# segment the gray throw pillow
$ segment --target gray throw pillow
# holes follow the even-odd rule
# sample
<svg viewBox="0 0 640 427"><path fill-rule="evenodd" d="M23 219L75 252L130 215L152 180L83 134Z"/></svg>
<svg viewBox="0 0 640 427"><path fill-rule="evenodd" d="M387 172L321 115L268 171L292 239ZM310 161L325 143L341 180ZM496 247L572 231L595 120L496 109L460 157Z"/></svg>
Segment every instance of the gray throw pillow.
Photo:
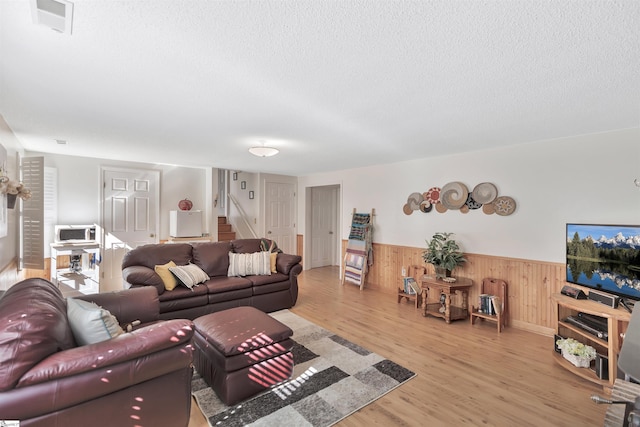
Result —
<svg viewBox="0 0 640 427"><path fill-rule="evenodd" d="M108 340L124 333L117 320L109 311L91 302L73 298L67 298L67 317L76 342L80 345L85 345Z"/></svg>

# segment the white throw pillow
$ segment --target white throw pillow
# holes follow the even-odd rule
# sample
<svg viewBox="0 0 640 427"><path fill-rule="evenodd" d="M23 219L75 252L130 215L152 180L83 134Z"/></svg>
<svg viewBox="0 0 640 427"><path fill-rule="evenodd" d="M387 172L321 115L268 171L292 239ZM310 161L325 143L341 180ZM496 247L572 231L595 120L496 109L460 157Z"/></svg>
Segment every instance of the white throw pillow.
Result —
<svg viewBox="0 0 640 427"><path fill-rule="evenodd" d="M270 260L270 252L264 251L265 252L245 253L237 253L229 252L229 263L228 276L231 277L235 276L262 275L271 275Z"/></svg>
<svg viewBox="0 0 640 427"><path fill-rule="evenodd" d="M70 326L77 344L84 345L105 341L124 333L117 320L109 311L95 304L95 303L73 298L67 298L67 315Z"/></svg>
<svg viewBox="0 0 640 427"><path fill-rule="evenodd" d="M201 268L194 264L190 264L181 266L169 267L169 271L174 274L179 281L184 285L190 289L191 289L196 285L205 281L209 280L209 276Z"/></svg>

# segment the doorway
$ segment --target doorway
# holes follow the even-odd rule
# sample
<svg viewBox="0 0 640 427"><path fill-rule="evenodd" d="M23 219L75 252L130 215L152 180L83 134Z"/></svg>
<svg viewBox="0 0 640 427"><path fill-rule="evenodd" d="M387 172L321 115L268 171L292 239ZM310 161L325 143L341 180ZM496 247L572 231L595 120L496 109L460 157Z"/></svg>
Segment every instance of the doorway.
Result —
<svg viewBox="0 0 640 427"><path fill-rule="evenodd" d="M267 238L275 241L280 249L286 253L295 253L296 231L295 223L296 213L295 195L296 185L292 183L285 182L265 181L265 233Z"/></svg>
<svg viewBox="0 0 640 427"><path fill-rule="evenodd" d="M307 189L307 235L309 236L305 245L307 254L306 261L310 268L340 265L339 256L341 251L340 228L340 185L328 185L326 186L311 187Z"/></svg>
<svg viewBox="0 0 640 427"><path fill-rule="evenodd" d="M158 243L159 217L160 172L155 170L133 169L103 167L101 171L103 180L102 211L102 260L100 286L100 292L122 289L122 275L121 266L124 255L131 249L145 244Z"/></svg>

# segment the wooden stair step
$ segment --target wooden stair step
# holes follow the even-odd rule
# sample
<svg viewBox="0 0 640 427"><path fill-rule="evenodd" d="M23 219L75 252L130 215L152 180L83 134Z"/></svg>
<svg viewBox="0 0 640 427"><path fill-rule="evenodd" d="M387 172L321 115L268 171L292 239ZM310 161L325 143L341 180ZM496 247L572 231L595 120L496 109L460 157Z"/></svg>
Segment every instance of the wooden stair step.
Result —
<svg viewBox="0 0 640 427"><path fill-rule="evenodd" d="M236 239L236 233L232 229L232 224L227 222L227 217L223 216L218 216L218 241L230 241Z"/></svg>
<svg viewBox="0 0 640 427"><path fill-rule="evenodd" d="M236 236L236 233L234 232L218 232L218 241L228 241L235 240Z"/></svg>

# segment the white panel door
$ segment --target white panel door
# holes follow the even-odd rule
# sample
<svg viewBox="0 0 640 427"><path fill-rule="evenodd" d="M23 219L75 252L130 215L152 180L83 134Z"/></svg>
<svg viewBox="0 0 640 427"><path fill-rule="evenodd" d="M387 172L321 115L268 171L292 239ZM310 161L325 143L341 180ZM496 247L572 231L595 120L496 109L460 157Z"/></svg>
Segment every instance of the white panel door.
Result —
<svg viewBox="0 0 640 427"><path fill-rule="evenodd" d="M121 265L124 255L131 249L146 244L158 242L159 213L159 171L115 168L103 168L103 243L101 292L122 289L122 274Z"/></svg>
<svg viewBox="0 0 640 427"><path fill-rule="evenodd" d="M266 182L266 199L265 234L267 238L275 241L280 249L285 253L296 254L295 203L295 185L290 183Z"/></svg>
<svg viewBox="0 0 640 427"><path fill-rule="evenodd" d="M336 241L337 235L336 231L337 193L337 187L333 186L328 186L324 187L315 187L311 189L311 264L311 268L336 265L335 252L336 254Z"/></svg>

